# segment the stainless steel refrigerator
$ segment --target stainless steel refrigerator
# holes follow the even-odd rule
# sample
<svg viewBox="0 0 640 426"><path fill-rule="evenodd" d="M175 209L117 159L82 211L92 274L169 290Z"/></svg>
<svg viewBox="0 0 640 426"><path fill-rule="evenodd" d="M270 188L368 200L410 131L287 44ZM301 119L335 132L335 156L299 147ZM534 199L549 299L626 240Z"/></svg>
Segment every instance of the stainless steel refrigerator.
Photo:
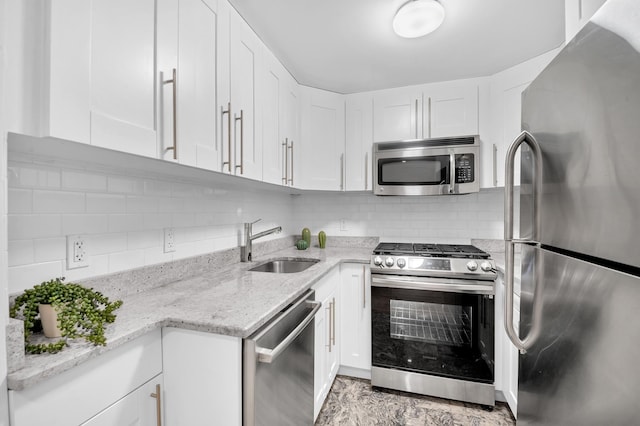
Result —
<svg viewBox="0 0 640 426"><path fill-rule="evenodd" d="M574 39L556 57L523 94L522 133L508 152L505 200L505 220L507 305L512 302L514 246L522 246L520 330L513 330L509 306L505 308L508 334L520 350L517 422L523 425L623 425L640 424L640 0L609 0ZM520 231L519 240L513 236L513 153L521 144Z"/></svg>

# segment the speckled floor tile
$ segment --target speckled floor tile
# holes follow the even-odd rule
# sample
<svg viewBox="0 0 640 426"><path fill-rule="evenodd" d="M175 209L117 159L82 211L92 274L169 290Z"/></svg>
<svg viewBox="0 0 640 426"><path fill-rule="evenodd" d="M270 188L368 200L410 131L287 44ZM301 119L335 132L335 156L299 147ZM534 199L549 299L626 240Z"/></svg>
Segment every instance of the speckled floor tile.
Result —
<svg viewBox="0 0 640 426"><path fill-rule="evenodd" d="M343 376L338 376L335 381L315 424L321 426L347 425L352 426L418 426L500 426L515 425L515 421L506 405L498 402L492 411L485 410L479 405L393 391L383 391L371 388L370 381Z"/></svg>

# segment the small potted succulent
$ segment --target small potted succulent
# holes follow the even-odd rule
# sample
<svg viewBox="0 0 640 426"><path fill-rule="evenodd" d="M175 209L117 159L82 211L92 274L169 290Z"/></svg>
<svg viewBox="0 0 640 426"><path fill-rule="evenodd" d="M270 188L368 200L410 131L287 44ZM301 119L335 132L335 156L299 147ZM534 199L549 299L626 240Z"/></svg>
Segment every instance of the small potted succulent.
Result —
<svg viewBox="0 0 640 426"><path fill-rule="evenodd" d="M10 316L22 320L24 324L25 349L27 353L54 353L63 349L67 343L67 339L82 338L96 345L106 345L104 330L105 323L111 323L115 320L116 316L113 312L122 305L121 299L111 303L108 298L101 293L74 283L64 283L64 277L49 280L24 291L21 295L16 298L10 309ZM30 337L37 328L37 321L42 322L42 327L47 337L61 339L54 342L44 343L31 343ZM52 320L52 324L47 323L48 318Z"/></svg>

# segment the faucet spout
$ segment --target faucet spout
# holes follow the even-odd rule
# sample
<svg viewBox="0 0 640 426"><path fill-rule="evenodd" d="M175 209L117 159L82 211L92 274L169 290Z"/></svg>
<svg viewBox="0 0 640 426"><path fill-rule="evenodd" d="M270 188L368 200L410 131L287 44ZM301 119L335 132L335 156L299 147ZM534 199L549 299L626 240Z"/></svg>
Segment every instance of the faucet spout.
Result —
<svg viewBox="0 0 640 426"><path fill-rule="evenodd" d="M252 260L252 241L256 239L260 238L273 233L280 233L283 227L279 226L254 234L253 235L252 228L253 223L249 222L250 223L244 223L244 233L243 244L241 247L241 262L247 262Z"/></svg>

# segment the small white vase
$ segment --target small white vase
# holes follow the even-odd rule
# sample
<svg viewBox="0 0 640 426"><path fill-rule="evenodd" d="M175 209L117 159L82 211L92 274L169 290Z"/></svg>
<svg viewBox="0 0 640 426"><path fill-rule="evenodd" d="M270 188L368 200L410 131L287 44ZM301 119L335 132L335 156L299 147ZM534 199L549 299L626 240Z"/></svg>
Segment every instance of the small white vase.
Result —
<svg viewBox="0 0 640 426"><path fill-rule="evenodd" d="M39 304L39 309L40 317L42 324L44 335L49 338L61 337L61 331L58 326L57 312L52 305L48 304Z"/></svg>

